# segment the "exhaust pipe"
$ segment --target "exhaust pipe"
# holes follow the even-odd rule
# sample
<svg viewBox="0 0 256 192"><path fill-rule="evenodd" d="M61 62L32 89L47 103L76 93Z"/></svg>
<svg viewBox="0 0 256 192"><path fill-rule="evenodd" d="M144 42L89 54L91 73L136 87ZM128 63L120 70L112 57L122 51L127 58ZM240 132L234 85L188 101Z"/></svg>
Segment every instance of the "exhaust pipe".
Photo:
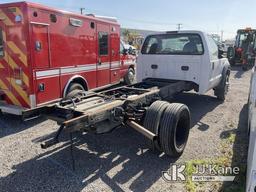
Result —
<svg viewBox="0 0 256 192"><path fill-rule="evenodd" d="M134 129L146 137L152 141L154 141L157 137L156 135L145 128L137 123L133 121L126 121L126 124L130 127Z"/></svg>

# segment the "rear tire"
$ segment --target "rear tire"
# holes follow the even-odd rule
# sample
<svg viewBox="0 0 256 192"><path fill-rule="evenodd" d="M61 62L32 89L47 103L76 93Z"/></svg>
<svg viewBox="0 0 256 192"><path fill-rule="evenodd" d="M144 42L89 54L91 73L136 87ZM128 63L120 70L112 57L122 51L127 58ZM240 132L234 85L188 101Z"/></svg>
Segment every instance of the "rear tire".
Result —
<svg viewBox="0 0 256 192"><path fill-rule="evenodd" d="M66 98L71 99L69 98L79 97L85 95L85 90L83 86L81 84L77 83L71 83L67 91Z"/></svg>
<svg viewBox="0 0 256 192"><path fill-rule="evenodd" d="M169 104L162 116L162 118L160 122L159 133L159 139L163 152L168 155L175 158L181 156L186 146L186 144L188 139L190 128L190 113L188 108L186 105L178 103L172 103L170 104Z"/></svg>
<svg viewBox="0 0 256 192"><path fill-rule="evenodd" d="M124 82L126 85L130 85L134 83L135 83L136 79L135 81L135 72L133 68L129 68L127 72L127 73L124 78Z"/></svg>
<svg viewBox="0 0 256 192"><path fill-rule="evenodd" d="M149 108L147 109L145 117L143 126L147 129L153 133L154 133L157 135L159 135L159 126L162 115L165 110L168 106L169 104L168 102L160 101L156 101L152 104L151 104ZM160 143L157 141L154 142L148 139L146 143L150 146L148 147L154 151L157 150L159 150L161 151Z"/></svg>
<svg viewBox="0 0 256 192"><path fill-rule="evenodd" d="M221 81L219 85L214 90L214 94L217 98L218 99L221 101L225 101L227 93L228 93L229 85L229 79L230 73L228 72L226 72L224 76L223 76Z"/></svg>

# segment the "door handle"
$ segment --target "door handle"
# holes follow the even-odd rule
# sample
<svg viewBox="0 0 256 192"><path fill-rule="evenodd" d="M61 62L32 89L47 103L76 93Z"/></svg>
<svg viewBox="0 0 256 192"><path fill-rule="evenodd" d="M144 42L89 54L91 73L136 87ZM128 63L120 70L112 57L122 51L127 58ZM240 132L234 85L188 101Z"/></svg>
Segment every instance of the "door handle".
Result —
<svg viewBox="0 0 256 192"><path fill-rule="evenodd" d="M101 59L99 57L98 61L98 65L99 65L103 64L101 63Z"/></svg>
<svg viewBox="0 0 256 192"><path fill-rule="evenodd" d="M37 51L41 51L42 47L42 43L40 41L36 41L35 44L35 50Z"/></svg>
<svg viewBox="0 0 256 192"><path fill-rule="evenodd" d="M151 67L153 69L157 69L158 67L158 65L154 64L152 64Z"/></svg>
<svg viewBox="0 0 256 192"><path fill-rule="evenodd" d="M212 69L213 71L215 67L215 63L213 61L212 65Z"/></svg>
<svg viewBox="0 0 256 192"><path fill-rule="evenodd" d="M186 71L190 70L189 69L189 66L181 66L181 70Z"/></svg>

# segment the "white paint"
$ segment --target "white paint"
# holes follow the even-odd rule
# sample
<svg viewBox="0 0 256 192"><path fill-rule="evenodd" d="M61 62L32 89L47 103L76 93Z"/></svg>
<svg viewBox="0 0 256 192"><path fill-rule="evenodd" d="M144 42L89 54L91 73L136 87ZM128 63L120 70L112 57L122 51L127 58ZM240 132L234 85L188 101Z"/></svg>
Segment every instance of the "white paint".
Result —
<svg viewBox="0 0 256 192"><path fill-rule="evenodd" d="M52 70L38 71L36 73L36 77L38 78L46 76L50 76L59 75L60 74L60 70L59 69L56 69Z"/></svg>
<svg viewBox="0 0 256 192"><path fill-rule="evenodd" d="M141 82L143 79L150 78L159 78L177 80L183 80L193 82L199 85L199 93L202 94L215 87L220 83L222 71L225 64L228 64L228 60L225 58L212 60L210 55L209 48L209 42L207 34L199 31L180 31L177 33L189 33L198 34L202 39L204 50L204 55L157 55L143 54L139 53L137 62L136 71L137 82ZM188 66L189 70L187 71L181 70L182 66ZM152 69L151 66L156 65L159 67L156 69ZM167 34L162 32L157 34Z"/></svg>

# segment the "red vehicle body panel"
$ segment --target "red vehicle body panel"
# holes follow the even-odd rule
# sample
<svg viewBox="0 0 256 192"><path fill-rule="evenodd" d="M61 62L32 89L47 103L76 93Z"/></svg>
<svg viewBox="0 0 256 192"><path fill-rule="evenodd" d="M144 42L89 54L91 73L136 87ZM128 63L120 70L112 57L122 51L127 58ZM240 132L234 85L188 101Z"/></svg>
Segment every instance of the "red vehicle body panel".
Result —
<svg viewBox="0 0 256 192"><path fill-rule="evenodd" d="M130 55L124 55L120 54L120 26L117 22L99 18L92 16L85 16L58 10L32 3L20 2L20 3L0 4L0 42L2 37L3 45L1 57L1 46L0 49L0 94L2 99L8 104L14 105L26 108L32 108L40 105L59 100L63 97L69 83L76 78L84 82L83 86L88 90L117 83L124 77L129 67L134 67L135 63L135 57Z"/></svg>

